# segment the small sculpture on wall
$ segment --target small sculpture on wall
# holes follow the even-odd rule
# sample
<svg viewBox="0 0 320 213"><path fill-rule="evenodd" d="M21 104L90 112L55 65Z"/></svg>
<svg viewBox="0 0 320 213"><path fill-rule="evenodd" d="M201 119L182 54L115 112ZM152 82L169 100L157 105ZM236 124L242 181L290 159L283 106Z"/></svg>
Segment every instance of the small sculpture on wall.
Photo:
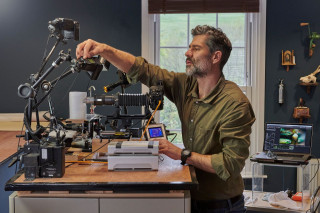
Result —
<svg viewBox="0 0 320 213"><path fill-rule="evenodd" d="M295 119L299 119L299 122L302 123L303 119L306 119L311 117L310 114L310 110L309 108L305 106L305 102L301 97L299 100L299 104L296 108L295 106L293 116Z"/></svg>
<svg viewBox="0 0 320 213"><path fill-rule="evenodd" d="M294 50L290 51L288 50L287 49L284 53L282 49L282 65L285 66L286 66L286 71L289 71L289 66L294 65L296 65L295 61Z"/></svg>
<svg viewBox="0 0 320 213"><path fill-rule="evenodd" d="M316 86L318 85L316 76L320 71L320 64L315 71L310 74L306 76L301 77L300 80L300 85L305 86L307 86L307 93L310 93L310 87L312 86Z"/></svg>
<svg viewBox="0 0 320 213"><path fill-rule="evenodd" d="M317 75L320 71L320 64L315 71L308 75L300 78L300 81L303 83L316 83L317 78L316 77L316 73Z"/></svg>
<svg viewBox="0 0 320 213"><path fill-rule="evenodd" d="M279 97L278 95L278 102L279 104L283 104L284 102L284 82L283 82L284 80L282 79L281 78L278 86L279 87L278 91L279 89L278 93Z"/></svg>
<svg viewBox="0 0 320 213"><path fill-rule="evenodd" d="M309 38L310 42L309 40L309 57L311 57L313 55L314 51L314 49L316 46L314 42L316 39L320 39L320 34L316 32L311 32L309 23L300 23L300 26L308 26Z"/></svg>

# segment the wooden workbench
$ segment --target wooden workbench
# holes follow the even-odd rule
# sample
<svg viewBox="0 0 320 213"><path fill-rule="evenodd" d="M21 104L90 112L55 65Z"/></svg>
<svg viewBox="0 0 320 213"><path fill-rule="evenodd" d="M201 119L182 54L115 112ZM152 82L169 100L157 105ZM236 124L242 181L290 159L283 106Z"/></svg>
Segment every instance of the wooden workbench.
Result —
<svg viewBox="0 0 320 213"><path fill-rule="evenodd" d="M106 164L75 164L66 168L65 175L61 178L36 178L35 180L31 181L26 180L23 172L20 172L8 181L4 190L11 191L89 191L109 190L114 191L134 191L175 190L188 190L197 186L197 182L193 167L186 166L182 166L179 161L173 160L163 155L163 161L159 161L159 167L158 171L108 171L108 168Z"/></svg>
<svg viewBox="0 0 320 213"><path fill-rule="evenodd" d="M66 168L65 175L61 178L37 178L32 181L26 181L24 175L23 170L19 172L6 183L5 190L10 191L62 191L113 190L111 191L121 190L187 190L197 186L197 182L193 167L182 166L179 161L172 160L164 155L162 155L163 160L159 162L159 171L108 171L108 167L107 164L75 164ZM0 131L0 141L2 149L0 151L1 160L6 159L16 153L17 151L18 138L16 138L16 134L21 134L22 122L0 122L0 129L7 131ZM99 141L95 140L93 144L93 150L97 149L96 147L103 146L105 142L100 143ZM106 152L106 146L99 150L99 152ZM22 138L20 145L24 145L24 141ZM69 155L66 159L69 159Z"/></svg>

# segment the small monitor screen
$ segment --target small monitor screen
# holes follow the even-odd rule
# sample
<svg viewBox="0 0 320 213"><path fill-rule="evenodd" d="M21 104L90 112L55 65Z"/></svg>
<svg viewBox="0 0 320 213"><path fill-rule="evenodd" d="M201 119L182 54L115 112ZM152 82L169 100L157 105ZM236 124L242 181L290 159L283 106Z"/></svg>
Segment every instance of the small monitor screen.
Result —
<svg viewBox="0 0 320 213"><path fill-rule="evenodd" d="M268 123L270 124L266 124L265 137L264 146L264 150L269 151L267 150L278 152L306 153L309 153L311 148L312 129L312 125L302 124L272 124Z"/></svg>
<svg viewBox="0 0 320 213"><path fill-rule="evenodd" d="M148 129L150 137L151 138L163 137L164 135L161 127L153 127L155 128L150 128Z"/></svg>

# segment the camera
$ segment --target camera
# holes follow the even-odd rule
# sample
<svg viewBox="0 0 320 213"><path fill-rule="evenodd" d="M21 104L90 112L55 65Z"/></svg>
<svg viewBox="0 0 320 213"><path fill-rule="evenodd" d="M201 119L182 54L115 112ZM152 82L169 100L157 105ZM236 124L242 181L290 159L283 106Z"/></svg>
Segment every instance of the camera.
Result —
<svg viewBox="0 0 320 213"><path fill-rule="evenodd" d="M103 66L108 70L110 66L110 62L109 62L103 58L98 55L91 58L85 59L82 58L82 57L77 60L72 60L72 70L78 72L79 72L82 70L87 71L88 74L91 80L97 80L103 68Z"/></svg>
<svg viewBox="0 0 320 213"><path fill-rule="evenodd" d="M158 110L162 110L163 108L163 90L163 85L161 80L160 82L159 80L158 85L150 87L149 95L150 99L150 108L154 111L161 100L161 103L158 109Z"/></svg>
<svg viewBox="0 0 320 213"><path fill-rule="evenodd" d="M50 36L55 37L60 40L64 40L62 41L74 39L75 41L79 41L79 23L76 21L71 20L73 19L61 18L57 18L52 21L49 21L49 25L48 27L50 34Z"/></svg>

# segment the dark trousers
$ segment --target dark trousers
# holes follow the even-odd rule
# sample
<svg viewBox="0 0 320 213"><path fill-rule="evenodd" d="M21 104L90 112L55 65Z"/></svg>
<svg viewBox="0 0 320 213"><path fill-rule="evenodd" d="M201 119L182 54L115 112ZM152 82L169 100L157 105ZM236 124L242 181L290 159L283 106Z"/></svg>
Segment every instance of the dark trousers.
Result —
<svg viewBox="0 0 320 213"><path fill-rule="evenodd" d="M191 212L194 213L242 213L246 212L246 209L244 205L244 199L243 195L241 195L225 200L208 200L210 201L191 200Z"/></svg>

